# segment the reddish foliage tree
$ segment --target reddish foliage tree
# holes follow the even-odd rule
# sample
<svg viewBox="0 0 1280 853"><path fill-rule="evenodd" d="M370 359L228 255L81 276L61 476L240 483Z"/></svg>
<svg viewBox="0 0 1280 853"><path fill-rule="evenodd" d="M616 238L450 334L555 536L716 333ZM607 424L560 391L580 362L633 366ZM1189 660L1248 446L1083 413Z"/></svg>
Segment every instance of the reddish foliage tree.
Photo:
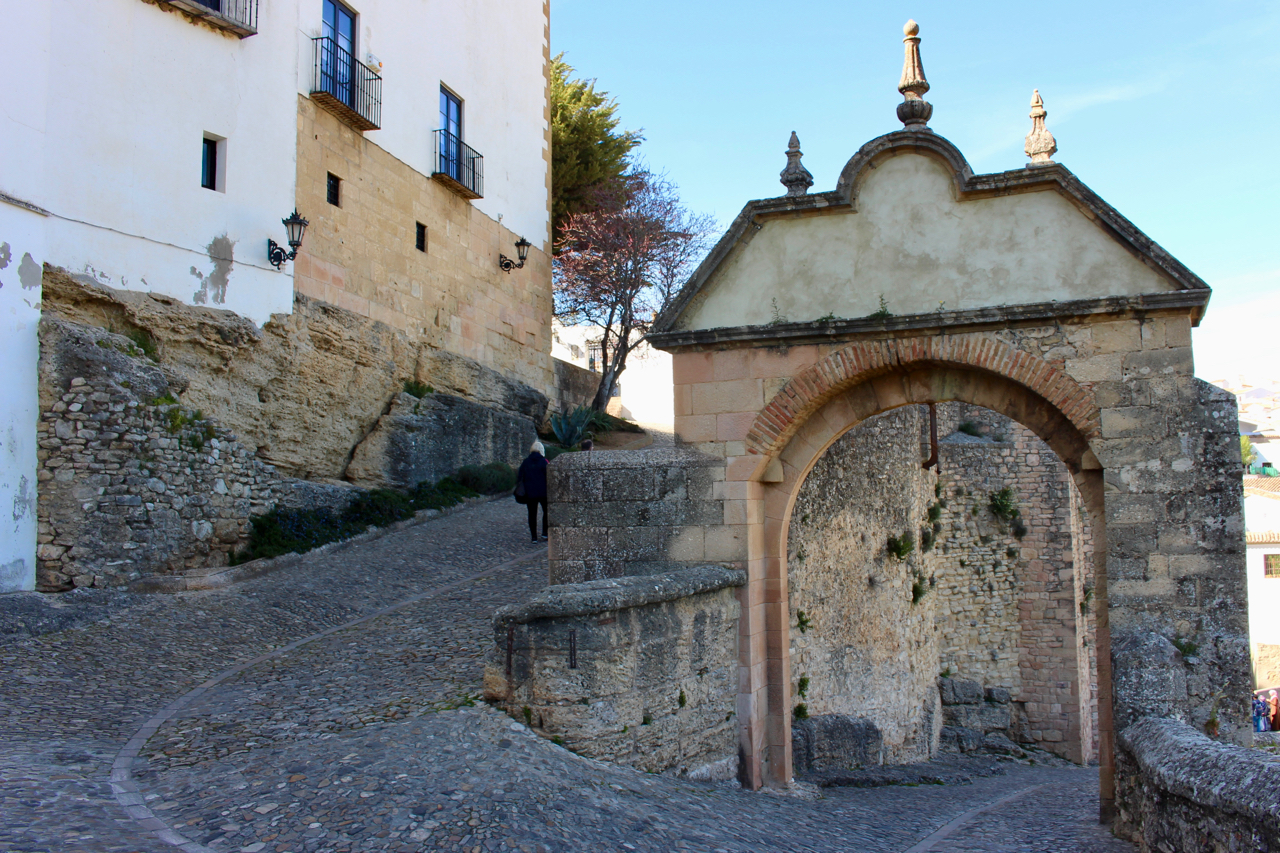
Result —
<svg viewBox="0 0 1280 853"><path fill-rule="evenodd" d="M617 185L600 189L594 210L569 216L564 224L554 264L555 316L569 325L588 324L601 331L601 378L591 408L603 412L626 367L627 357L643 340L655 316L664 310L707 249L716 224L710 216L690 213L680 201L674 184L644 168L632 168Z"/></svg>

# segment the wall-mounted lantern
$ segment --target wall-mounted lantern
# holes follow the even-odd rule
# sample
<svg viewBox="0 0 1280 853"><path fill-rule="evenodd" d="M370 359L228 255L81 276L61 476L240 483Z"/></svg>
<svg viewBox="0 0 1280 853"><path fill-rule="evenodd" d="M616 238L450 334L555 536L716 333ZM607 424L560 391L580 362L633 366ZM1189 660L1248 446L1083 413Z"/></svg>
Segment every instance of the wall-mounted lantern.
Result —
<svg viewBox="0 0 1280 853"><path fill-rule="evenodd" d="M268 259L277 269L281 268L284 262L295 260L298 249L302 243L304 234L309 222L298 214L296 209L289 217L282 220L287 230L288 240L291 251L286 253L284 249L272 239L268 239Z"/></svg>
<svg viewBox="0 0 1280 853"><path fill-rule="evenodd" d="M517 253L519 262L517 263L503 254L500 254L499 263L502 270L509 273L514 269L521 269L525 264L529 250L532 244L524 238L522 236L516 244Z"/></svg>

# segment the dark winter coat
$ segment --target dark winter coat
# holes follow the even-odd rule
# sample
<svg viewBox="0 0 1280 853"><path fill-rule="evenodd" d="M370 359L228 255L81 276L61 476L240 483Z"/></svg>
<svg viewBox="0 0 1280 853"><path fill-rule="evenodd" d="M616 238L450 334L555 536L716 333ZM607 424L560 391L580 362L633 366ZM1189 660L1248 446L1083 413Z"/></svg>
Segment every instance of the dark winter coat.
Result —
<svg viewBox="0 0 1280 853"><path fill-rule="evenodd" d="M548 462L542 454L531 452L527 458L521 463L517 473L517 482L525 484L525 497L532 501L545 499L547 495L547 474Z"/></svg>

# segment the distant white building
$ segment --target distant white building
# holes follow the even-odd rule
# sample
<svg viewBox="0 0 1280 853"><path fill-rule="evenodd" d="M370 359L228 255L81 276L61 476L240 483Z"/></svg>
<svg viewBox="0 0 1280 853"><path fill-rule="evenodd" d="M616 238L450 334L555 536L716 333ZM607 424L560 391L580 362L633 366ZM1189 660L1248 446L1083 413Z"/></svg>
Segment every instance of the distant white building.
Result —
<svg viewBox="0 0 1280 853"><path fill-rule="evenodd" d="M0 63L6 79L0 128L0 353L7 380L0 384L0 504L6 507L0 538L0 591L31 588L36 537L36 378L42 266L46 263L103 286L162 294L187 304L231 310L260 325L292 310L299 293L388 324L425 345L467 357L546 394L555 393L550 358L550 131L548 121L549 2L534 0L38 0L5 5L7 41ZM310 224L295 262L273 265L268 258L268 238L289 249L284 220L296 209ZM498 261L530 254L515 276Z"/></svg>
<svg viewBox="0 0 1280 853"><path fill-rule="evenodd" d="M1245 476L1245 508L1250 641L1256 688L1280 687L1280 477Z"/></svg>
<svg viewBox="0 0 1280 853"><path fill-rule="evenodd" d="M629 355L615 394L608 407L610 413L644 424L670 428L674 421L674 391L671 355L641 342ZM598 373L600 369L600 329L589 325L567 326L556 321L553 325L553 357Z"/></svg>

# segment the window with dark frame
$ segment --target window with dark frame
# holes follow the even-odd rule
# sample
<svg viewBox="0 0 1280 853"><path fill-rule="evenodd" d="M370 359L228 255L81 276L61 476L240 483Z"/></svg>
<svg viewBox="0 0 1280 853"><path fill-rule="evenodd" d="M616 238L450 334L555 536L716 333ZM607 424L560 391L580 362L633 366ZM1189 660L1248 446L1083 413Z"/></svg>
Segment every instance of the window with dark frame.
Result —
<svg viewBox="0 0 1280 853"><path fill-rule="evenodd" d="M340 207L341 197L341 178L331 173L327 173L327 200L329 204Z"/></svg>
<svg viewBox="0 0 1280 853"><path fill-rule="evenodd" d="M218 143L217 139L204 138L202 150L202 170L201 187L217 191L217 165Z"/></svg>
<svg viewBox="0 0 1280 853"><path fill-rule="evenodd" d="M419 252L427 252L427 227L420 222L416 224L416 247Z"/></svg>
<svg viewBox="0 0 1280 853"><path fill-rule="evenodd" d="M1280 553L1264 554L1264 577L1269 578L1280 578Z"/></svg>

